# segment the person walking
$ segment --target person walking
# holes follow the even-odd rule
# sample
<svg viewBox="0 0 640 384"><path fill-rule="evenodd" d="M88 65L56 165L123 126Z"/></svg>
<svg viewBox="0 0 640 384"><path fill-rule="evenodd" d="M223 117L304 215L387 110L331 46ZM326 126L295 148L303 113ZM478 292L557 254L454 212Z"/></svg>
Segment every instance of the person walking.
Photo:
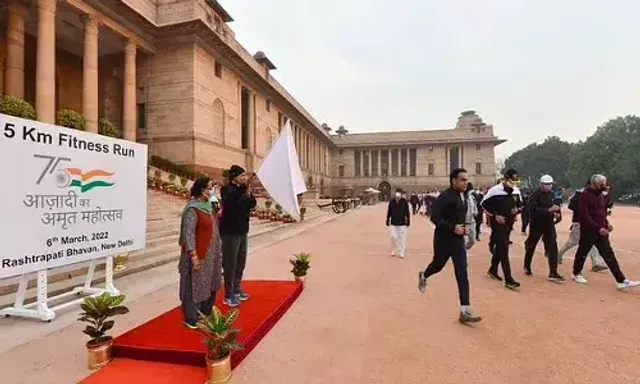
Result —
<svg viewBox="0 0 640 384"><path fill-rule="evenodd" d="M403 198L400 190L397 190L394 198L389 203L386 218L386 226L390 228L390 232L392 248L391 257L399 256L402 260L405 256L406 241L408 229L410 225L410 216L411 216L408 202Z"/></svg>
<svg viewBox="0 0 640 384"><path fill-rule="evenodd" d="M473 187L472 183L469 182L467 186L466 194L467 200L467 209L465 219L465 226L468 230L468 232L465 236L465 249L467 250L471 249L477 240L476 223L475 221L478 215L478 207L474 196L475 196Z"/></svg>
<svg viewBox="0 0 640 384"><path fill-rule="evenodd" d="M213 217L212 206L209 199L213 188L213 183L208 177L199 178L193 183L190 193L192 198L185 207L182 215L179 242L181 253L178 266L180 276L179 293L185 326L192 329L197 329L197 323L200 311L205 315L211 314L217 291L221 287L222 269L221 242L216 221Z"/></svg>
<svg viewBox="0 0 640 384"><path fill-rule="evenodd" d="M604 175L596 174L591 177L589 187L585 188L580 198L578 221L580 224L580 236L578 248L574 259L573 270L573 278L577 283L586 284L587 280L582 276L582 270L588 253L591 248L595 246L609 268L617 283L617 288L621 290L633 287L640 286L640 282L628 280L623 273L620 268L609 238L610 233L613 229L607 218L607 208L605 200L602 194L607 188L607 179Z"/></svg>
<svg viewBox="0 0 640 384"><path fill-rule="evenodd" d="M572 221L570 227L570 233L568 238L565 243L558 252L558 263L562 264L564 254L571 249L579 244L580 234L580 224L578 219L579 215L579 207L580 199L584 189L581 189L576 191L569 201L568 207L572 212ZM593 272L600 272L608 269L604 261L598 252L595 246L589 250L588 255L591 260ZM590 180L585 183L585 188L589 188Z"/></svg>
<svg viewBox="0 0 640 384"><path fill-rule="evenodd" d="M480 189L476 189L474 193L474 197L476 204L476 211L477 213L475 219L475 238L476 242L480 241L481 227L483 223L484 212L481 206L481 203L484 197L484 195Z"/></svg>
<svg viewBox="0 0 640 384"><path fill-rule="evenodd" d="M530 231L525 243L524 271L526 275L532 275L532 262L534 253L537 245L541 238L544 244L545 251L548 256L549 273L548 279L553 282L563 282L566 280L557 272L558 264L558 260L557 235L555 227L555 219L560 216L561 207L554 202L555 198L552 189L554 179L549 175L543 175L540 179L540 186L529 197L528 206L530 221Z"/></svg>
<svg viewBox="0 0 640 384"><path fill-rule="evenodd" d="M412 211L413 215L416 215L418 213L420 200L419 201L418 194L417 196L413 191L410 197L410 202L412 207Z"/></svg>
<svg viewBox="0 0 640 384"><path fill-rule="evenodd" d="M470 290L468 276L468 270L467 253L465 247L464 236L469 234L469 229L465 225L468 206L468 196L467 191L468 175L465 169L457 168L452 171L449 177L450 181L450 187L440 194L435 203L431 220L435 226L433 241L433 259L424 271L418 272L418 288L421 293L426 293L427 279L442 270L450 258L452 259L459 294L460 308L459 322L464 323L475 323L481 321L481 317L474 314L470 308Z"/></svg>
<svg viewBox="0 0 640 384"><path fill-rule="evenodd" d="M222 239L222 246L225 292L224 303L231 308L239 305L241 301L247 301L251 296L241 289L241 283L246 263L247 253L247 244L249 228L250 211L256 207L256 200L248 186L249 178L244 169L237 165L232 165L228 171L229 183L223 187L221 192L222 204L222 212L220 222L220 228Z"/></svg>
<svg viewBox="0 0 640 384"><path fill-rule="evenodd" d="M510 169L505 172L502 182L492 187L485 196L482 202L482 206L484 210L490 217L490 224L492 232L490 239L490 247L493 251L490 267L487 274L492 278L499 281L503 281L503 278L498 275L498 266L501 264L504 276L505 287L511 289L515 289L520 287L520 283L513 278L510 265L509 254L509 249L510 241L509 236L516 216L519 212L518 204L521 202L520 191L515 185L519 180L517 171L514 169Z"/></svg>
<svg viewBox="0 0 640 384"><path fill-rule="evenodd" d="M530 194L528 191L522 193L522 205L523 205L521 217L521 231L522 235L526 235L527 233L526 232L528 227L530 223L530 212L529 208Z"/></svg>

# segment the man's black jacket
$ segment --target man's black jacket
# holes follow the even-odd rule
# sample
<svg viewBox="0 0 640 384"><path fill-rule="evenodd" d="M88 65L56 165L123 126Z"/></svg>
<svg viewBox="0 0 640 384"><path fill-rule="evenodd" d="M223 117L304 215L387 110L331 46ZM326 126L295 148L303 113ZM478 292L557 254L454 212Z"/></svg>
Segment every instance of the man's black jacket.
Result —
<svg viewBox="0 0 640 384"><path fill-rule="evenodd" d="M238 185L233 183L229 183L223 187L221 191L222 205L222 214L220 222L220 231L221 235L247 235L249 230L250 210L256 207L256 200L254 196L246 194L247 187L244 185Z"/></svg>
<svg viewBox="0 0 640 384"><path fill-rule="evenodd" d="M431 221L435 224L436 228L434 234L439 237L458 238L462 239L464 235L458 235L454 233L455 225L465 225L468 194L460 193L453 188L449 188L440 194L436 200L431 217Z"/></svg>
<svg viewBox="0 0 640 384"><path fill-rule="evenodd" d="M410 212L408 204L406 200L402 198L398 200L394 199L389 202L386 220L386 225L399 226L410 226Z"/></svg>

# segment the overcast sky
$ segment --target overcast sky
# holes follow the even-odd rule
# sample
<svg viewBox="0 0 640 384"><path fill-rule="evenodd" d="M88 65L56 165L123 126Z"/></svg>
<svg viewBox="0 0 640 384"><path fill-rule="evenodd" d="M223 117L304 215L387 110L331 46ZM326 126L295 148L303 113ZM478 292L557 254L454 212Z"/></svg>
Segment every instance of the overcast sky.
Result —
<svg viewBox="0 0 640 384"><path fill-rule="evenodd" d="M278 68L273 74L319 122L326 122L333 128L343 125L351 132L433 129L453 127L461 110L474 109L508 142L497 147L497 157L503 157L528 144L554 134L571 141L583 139L609 118L637 113L640 106L640 21L640 1L634 0L347 0L269 0L220 0L235 20L231 25L240 43L252 53L262 49Z"/></svg>

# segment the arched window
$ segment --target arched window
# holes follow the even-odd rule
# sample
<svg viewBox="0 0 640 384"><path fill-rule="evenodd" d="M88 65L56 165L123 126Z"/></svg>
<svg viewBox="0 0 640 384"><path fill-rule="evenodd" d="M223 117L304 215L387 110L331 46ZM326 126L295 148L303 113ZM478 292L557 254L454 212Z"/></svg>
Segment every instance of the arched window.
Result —
<svg viewBox="0 0 640 384"><path fill-rule="evenodd" d="M212 120L213 135L212 140L219 143L225 143L225 118L224 105L220 99L216 99L213 103L212 110L213 108L213 122Z"/></svg>
<svg viewBox="0 0 640 384"><path fill-rule="evenodd" d="M262 131L262 140L264 147L264 154L266 155L271 148L273 144L274 139L273 134L271 130L267 125Z"/></svg>

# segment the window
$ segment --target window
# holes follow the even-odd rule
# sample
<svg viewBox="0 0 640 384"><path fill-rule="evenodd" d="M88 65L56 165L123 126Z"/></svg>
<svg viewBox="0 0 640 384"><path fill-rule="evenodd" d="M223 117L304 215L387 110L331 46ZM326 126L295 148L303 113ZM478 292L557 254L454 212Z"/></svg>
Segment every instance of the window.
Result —
<svg viewBox="0 0 640 384"><path fill-rule="evenodd" d="M381 153L381 176L386 177L389 175L389 151L387 150L382 150Z"/></svg>
<svg viewBox="0 0 640 384"><path fill-rule="evenodd" d="M222 76L222 66L216 59L215 63L215 67L214 69L215 75L216 77L221 78Z"/></svg>
<svg viewBox="0 0 640 384"><path fill-rule="evenodd" d="M209 13L207 13L207 17L206 15L207 21L208 23L212 23L213 19L212 15Z"/></svg>
<svg viewBox="0 0 640 384"><path fill-rule="evenodd" d="M142 103L138 104L137 105L137 130L141 130L146 132L147 127L146 120L146 104Z"/></svg>
<svg viewBox="0 0 640 384"><path fill-rule="evenodd" d="M222 31L222 20L220 17L216 16L214 18L214 29L217 33L221 33Z"/></svg>
<svg viewBox="0 0 640 384"><path fill-rule="evenodd" d="M340 165L338 169L339 175L339 177L344 177L344 165Z"/></svg>
<svg viewBox="0 0 640 384"><path fill-rule="evenodd" d="M413 148L409 150L409 176L416 176L417 170L417 149Z"/></svg>
<svg viewBox="0 0 640 384"><path fill-rule="evenodd" d="M355 177L360 177L361 175L361 153L359 150L355 150L357 151L354 151L354 163Z"/></svg>
<svg viewBox="0 0 640 384"><path fill-rule="evenodd" d="M370 173L370 164L369 160L370 160L369 152L370 151L366 150L364 151L363 152L363 171L364 177L369 177Z"/></svg>
<svg viewBox="0 0 640 384"><path fill-rule="evenodd" d="M267 112L270 112L271 107L271 103L270 100L266 100L265 103L265 107Z"/></svg>
<svg viewBox="0 0 640 384"><path fill-rule="evenodd" d="M406 176L407 174L407 153L406 149L402 149L400 152L400 175L402 176Z"/></svg>
<svg viewBox="0 0 640 384"><path fill-rule="evenodd" d="M476 162L475 165L475 174L477 175L481 175L482 173L482 163L480 162Z"/></svg>
<svg viewBox="0 0 640 384"><path fill-rule="evenodd" d="M433 176L434 174L434 163L429 163L428 166L428 174L429 176Z"/></svg>
<svg viewBox="0 0 640 384"><path fill-rule="evenodd" d="M451 171L455 169L460 167L460 152L459 147L452 147L449 152L449 168Z"/></svg>
<svg viewBox="0 0 640 384"><path fill-rule="evenodd" d="M343 153L343 149L339 149L338 153L339 151L339 155L341 155L342 157Z"/></svg>
<svg viewBox="0 0 640 384"><path fill-rule="evenodd" d="M377 177L378 175L379 150L372 150L371 152L372 166L371 173L372 177Z"/></svg>
<svg viewBox="0 0 640 384"><path fill-rule="evenodd" d="M396 149L392 149L391 152L391 175L394 176L398 176L398 150Z"/></svg>
<svg viewBox="0 0 640 384"><path fill-rule="evenodd" d="M475 146L476 150L481 150L482 147L481 144L476 144Z"/></svg>

